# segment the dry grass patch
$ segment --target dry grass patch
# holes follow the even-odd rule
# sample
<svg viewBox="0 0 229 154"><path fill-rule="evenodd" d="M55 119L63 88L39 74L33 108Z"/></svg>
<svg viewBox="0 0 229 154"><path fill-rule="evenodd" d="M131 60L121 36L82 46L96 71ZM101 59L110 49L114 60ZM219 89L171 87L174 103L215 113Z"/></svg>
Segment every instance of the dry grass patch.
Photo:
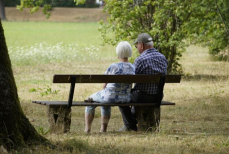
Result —
<svg viewBox="0 0 229 154"><path fill-rule="evenodd" d="M106 20L106 19L108 15L105 12L104 14L102 8L86 8L88 9L80 8L53 8L52 11L51 15L49 19L48 18L47 20L45 14L44 16L41 9L37 12L38 13L30 14L28 9L24 9L24 10L25 11L21 12L14 7L7 7L5 8L6 12L6 17L8 21L49 21L68 22L97 22L101 20Z"/></svg>

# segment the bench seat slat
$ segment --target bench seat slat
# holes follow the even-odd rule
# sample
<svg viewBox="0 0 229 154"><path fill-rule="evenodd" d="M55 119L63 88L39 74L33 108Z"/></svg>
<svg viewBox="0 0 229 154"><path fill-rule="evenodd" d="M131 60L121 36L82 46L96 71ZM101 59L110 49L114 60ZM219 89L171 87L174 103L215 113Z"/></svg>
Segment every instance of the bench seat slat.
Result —
<svg viewBox="0 0 229 154"><path fill-rule="evenodd" d="M60 75L56 74L58 75L54 75L53 79L53 83L71 83L71 77L76 77L76 82L74 83L158 83L160 79L160 75L77 75L71 74L73 75ZM166 75L165 82L166 83L180 83L181 77L181 75Z"/></svg>
<svg viewBox="0 0 229 154"><path fill-rule="evenodd" d="M72 106L156 106L156 103L95 103L97 102L90 103L82 101L73 101L72 104ZM56 106L54 105L63 106L68 106L68 101L31 101L34 103L43 105ZM175 103L164 101L163 102L162 100L161 105L175 105Z"/></svg>

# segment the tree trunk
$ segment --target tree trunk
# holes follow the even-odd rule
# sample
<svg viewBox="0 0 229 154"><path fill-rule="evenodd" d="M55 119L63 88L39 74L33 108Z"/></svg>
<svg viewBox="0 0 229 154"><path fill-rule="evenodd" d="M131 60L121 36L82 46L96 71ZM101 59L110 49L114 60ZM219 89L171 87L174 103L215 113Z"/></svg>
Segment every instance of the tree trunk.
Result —
<svg viewBox="0 0 229 154"><path fill-rule="evenodd" d="M9 57L8 50L6 44L4 35L4 31L0 19L0 146L2 145L8 150L10 150L27 144L36 143L42 143L47 141L47 139L46 139L37 133L37 132L26 117L25 116L20 105L15 82L11 66L11 62Z"/></svg>
<svg viewBox="0 0 229 154"><path fill-rule="evenodd" d="M4 0L0 0L0 17L2 21L5 20L6 20L5 11L5 9Z"/></svg>
<svg viewBox="0 0 229 154"><path fill-rule="evenodd" d="M96 0L86 0L85 3L86 7L93 7L95 4Z"/></svg>

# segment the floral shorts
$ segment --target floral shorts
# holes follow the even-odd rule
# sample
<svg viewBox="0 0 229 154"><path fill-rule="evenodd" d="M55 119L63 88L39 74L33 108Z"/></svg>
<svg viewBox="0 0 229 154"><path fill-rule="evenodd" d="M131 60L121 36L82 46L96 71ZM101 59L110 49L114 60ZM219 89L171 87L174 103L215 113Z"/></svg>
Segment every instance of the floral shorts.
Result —
<svg viewBox="0 0 229 154"><path fill-rule="evenodd" d="M94 99L92 100L95 101L99 103L106 103L108 102L104 102L101 98L101 91L95 93L88 97L90 98ZM101 106L101 115L104 116L110 116L111 114L111 107L109 106ZM87 106L85 109L85 113L90 114L94 113L95 111L96 106Z"/></svg>

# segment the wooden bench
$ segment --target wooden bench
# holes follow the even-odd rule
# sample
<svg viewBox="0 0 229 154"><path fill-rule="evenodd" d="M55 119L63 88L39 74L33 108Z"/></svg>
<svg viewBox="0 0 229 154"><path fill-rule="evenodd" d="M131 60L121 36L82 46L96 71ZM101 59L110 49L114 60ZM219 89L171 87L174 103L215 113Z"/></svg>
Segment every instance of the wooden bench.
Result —
<svg viewBox="0 0 229 154"><path fill-rule="evenodd" d="M48 111L48 117L50 125L50 133L64 133L70 131L71 117L71 107L74 106L140 106L146 110L150 110L152 114L152 123L149 125L153 125L153 127L159 126L160 118L160 105L175 105L175 103L170 102L166 101L162 101L164 84L167 83L180 83L181 75L164 75L166 76L160 75L54 75L53 79L53 83L70 83L70 89L68 101L31 101L35 103L49 106ZM134 103L128 102L130 103L103 103L93 102L77 101L73 101L73 98L75 86L76 83L159 83L158 95L158 99L156 102L148 103L142 102ZM144 127L142 126L144 122L140 122L145 118L141 119L138 118L138 127L144 129L148 127L148 125Z"/></svg>

